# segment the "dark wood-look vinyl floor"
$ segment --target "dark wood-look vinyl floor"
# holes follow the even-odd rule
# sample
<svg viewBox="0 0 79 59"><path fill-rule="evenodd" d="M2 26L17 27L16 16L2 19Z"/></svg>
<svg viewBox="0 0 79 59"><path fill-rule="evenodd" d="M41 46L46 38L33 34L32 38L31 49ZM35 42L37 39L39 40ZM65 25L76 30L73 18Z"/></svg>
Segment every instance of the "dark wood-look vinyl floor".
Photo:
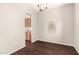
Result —
<svg viewBox="0 0 79 59"><path fill-rule="evenodd" d="M59 44L46 42L41 41L37 41L31 44L30 45L29 47L25 47L11 54L12 55L78 55L78 54L74 47L70 46L67 46Z"/></svg>

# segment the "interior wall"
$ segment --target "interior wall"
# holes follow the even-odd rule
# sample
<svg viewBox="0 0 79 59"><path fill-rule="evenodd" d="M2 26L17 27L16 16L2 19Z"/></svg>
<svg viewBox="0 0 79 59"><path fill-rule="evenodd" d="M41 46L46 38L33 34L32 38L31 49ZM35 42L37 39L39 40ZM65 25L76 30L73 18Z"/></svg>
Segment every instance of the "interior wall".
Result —
<svg viewBox="0 0 79 59"><path fill-rule="evenodd" d="M0 54L8 54L13 52L19 49L24 47L25 45L25 39L24 30L24 26L25 24L24 23L25 13L30 13L32 16L32 22L33 20L32 25L33 39L37 38L37 34L35 33L38 33L34 31L36 31L36 16L33 10L32 5L28 4L0 4Z"/></svg>
<svg viewBox="0 0 79 59"><path fill-rule="evenodd" d="M61 14L62 18L62 41L61 42L65 44L73 46L74 42L74 35L73 37L74 31L74 4L72 2L71 4L67 4L61 7L63 8L61 8L62 14L61 12L62 16Z"/></svg>
<svg viewBox="0 0 79 59"><path fill-rule="evenodd" d="M61 30L61 23L60 10L58 9L48 9L48 10L44 12L40 12L39 15L40 13L40 19L39 17L40 21L39 20L40 24L40 27L39 25L40 29L39 31L40 39L43 40L50 42L49 41L51 42L55 42L61 38L61 32L60 34ZM52 33L50 32L49 34L48 30L48 26L49 22L54 22L56 26L56 32Z"/></svg>
<svg viewBox="0 0 79 59"><path fill-rule="evenodd" d="M23 28L24 24L23 26L24 22L23 19L24 15L23 11L20 5L16 4L0 4L0 54L6 54L11 52L17 49L21 48L25 46L24 43L24 26Z"/></svg>
<svg viewBox="0 0 79 59"><path fill-rule="evenodd" d="M50 9L48 7L47 11L41 12L39 12L39 19L38 23L39 21L39 27L38 25L39 29L39 39L43 41L51 42L56 43L67 45L68 45L72 46L73 44L73 4L65 4L67 5L63 5L59 7ZM53 21L56 27L56 32L55 32L51 33L53 32L48 32L48 23L51 21Z"/></svg>
<svg viewBox="0 0 79 59"><path fill-rule="evenodd" d="M75 22L74 29L74 46L79 54L79 3L76 3L75 6L75 19L74 24Z"/></svg>

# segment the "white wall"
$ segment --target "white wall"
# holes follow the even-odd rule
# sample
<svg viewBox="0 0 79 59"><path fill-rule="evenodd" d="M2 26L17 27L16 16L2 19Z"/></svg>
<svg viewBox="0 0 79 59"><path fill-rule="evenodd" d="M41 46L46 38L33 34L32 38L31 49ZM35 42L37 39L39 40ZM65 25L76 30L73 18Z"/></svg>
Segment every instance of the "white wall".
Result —
<svg viewBox="0 0 79 59"><path fill-rule="evenodd" d="M36 30L36 22L35 24L36 20L36 17L32 7L31 6L33 5L27 4L0 4L0 54L7 54L15 51L25 46L24 31L24 21L25 13L31 13L32 17L32 22L33 20L32 25L33 38L34 40L37 36L36 37L37 33L36 35L37 32L35 32Z"/></svg>
<svg viewBox="0 0 79 59"><path fill-rule="evenodd" d="M73 43L74 40L73 37L74 32L73 34L74 29L73 31L74 27L74 4L67 4L63 6L62 6L61 10L62 12L62 16L61 14L62 18L62 41L61 42L65 44L73 46L74 41Z"/></svg>
<svg viewBox="0 0 79 59"><path fill-rule="evenodd" d="M76 4L75 5L75 19L74 24L75 22L74 27L74 31L75 29L74 36L74 46L78 52L79 54L79 3L78 3Z"/></svg>
<svg viewBox="0 0 79 59"><path fill-rule="evenodd" d="M40 39L43 40L53 42L55 42L61 38L61 32L60 34L61 30L61 22L60 11L61 10L57 9L52 10L54 9L48 9L48 10L42 13L43 12L38 13L41 14L38 16L40 16L39 20L40 18L39 22L40 22L39 28L40 30L39 29ZM48 22L50 22L51 21L55 22L56 26L56 33L49 33L48 30Z"/></svg>
<svg viewBox="0 0 79 59"><path fill-rule="evenodd" d="M23 8L19 6L21 5L15 4L0 4L0 54L3 53L1 54L6 54L11 52L17 49L24 47L24 26L23 28L24 24L24 21L23 20L24 14L22 9Z"/></svg>
<svg viewBox="0 0 79 59"><path fill-rule="evenodd" d="M39 29L39 39L44 41L56 43L67 45L71 45L72 47L73 43L73 37L72 39L73 35L73 4L65 4L67 5L63 5L56 8L51 8L52 9L48 8L48 10L43 12L39 12L38 14L39 18L38 16L39 19L38 21L39 23L39 27L38 25ZM56 33L49 33L48 30L48 23L49 21L53 21L55 23L56 27ZM50 6L52 7L52 5Z"/></svg>

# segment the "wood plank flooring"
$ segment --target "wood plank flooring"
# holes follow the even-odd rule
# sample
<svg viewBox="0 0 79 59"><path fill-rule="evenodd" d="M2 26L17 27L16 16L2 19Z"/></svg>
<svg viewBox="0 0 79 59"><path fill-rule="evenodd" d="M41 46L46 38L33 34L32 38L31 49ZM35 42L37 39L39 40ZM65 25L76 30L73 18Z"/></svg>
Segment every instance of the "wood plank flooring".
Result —
<svg viewBox="0 0 79 59"><path fill-rule="evenodd" d="M78 54L74 47L70 46L67 46L59 44L46 42L41 41L37 41L35 42L31 44L30 43L30 47L28 44L28 46L21 49L11 54L12 55L78 55Z"/></svg>

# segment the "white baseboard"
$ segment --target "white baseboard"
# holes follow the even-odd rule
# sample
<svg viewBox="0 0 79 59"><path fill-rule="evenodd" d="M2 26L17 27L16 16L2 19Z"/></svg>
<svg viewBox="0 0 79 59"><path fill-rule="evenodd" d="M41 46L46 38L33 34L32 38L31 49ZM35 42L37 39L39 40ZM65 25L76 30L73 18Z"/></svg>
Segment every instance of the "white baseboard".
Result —
<svg viewBox="0 0 79 59"><path fill-rule="evenodd" d="M9 55L13 53L22 48L26 46L25 45L13 51L5 53L0 53L0 55Z"/></svg>
<svg viewBox="0 0 79 59"><path fill-rule="evenodd" d="M31 41L33 42L32 43L38 40L39 39L35 39Z"/></svg>
<svg viewBox="0 0 79 59"><path fill-rule="evenodd" d="M36 41L37 40L32 40L32 43Z"/></svg>
<svg viewBox="0 0 79 59"><path fill-rule="evenodd" d="M78 48L74 46L74 47L78 53L79 55L79 49Z"/></svg>
<svg viewBox="0 0 79 59"><path fill-rule="evenodd" d="M48 41L49 40L44 40L38 39L38 40L47 42L54 43L65 45L69 46L73 46L73 47L75 46L71 45L63 43L51 41L50 40Z"/></svg>

